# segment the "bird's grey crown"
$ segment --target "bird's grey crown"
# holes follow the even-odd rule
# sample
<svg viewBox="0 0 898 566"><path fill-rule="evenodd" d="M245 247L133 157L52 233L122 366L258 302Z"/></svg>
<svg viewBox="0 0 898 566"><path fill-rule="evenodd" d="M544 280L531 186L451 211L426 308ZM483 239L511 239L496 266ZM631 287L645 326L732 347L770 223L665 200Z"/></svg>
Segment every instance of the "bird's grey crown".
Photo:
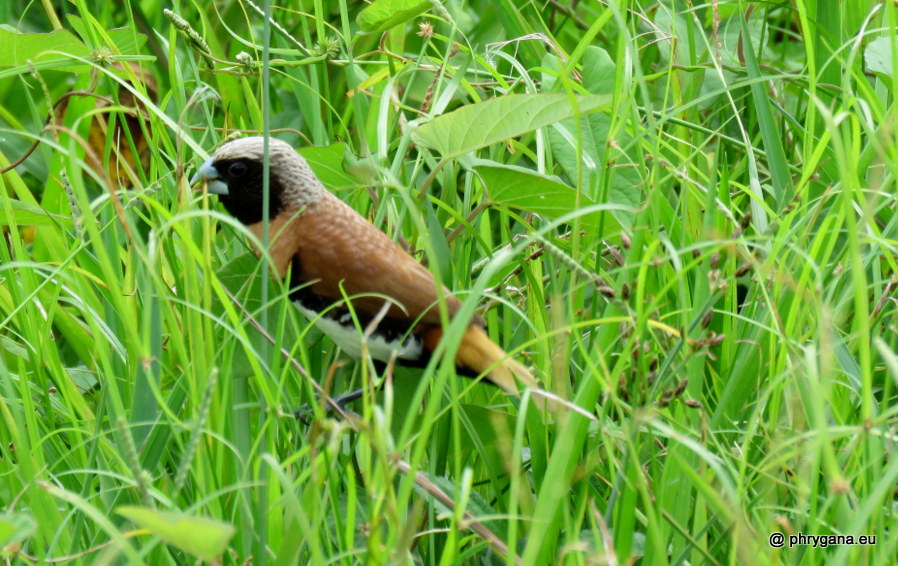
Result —
<svg viewBox="0 0 898 566"><path fill-rule="evenodd" d="M269 138L269 147L270 173L274 184L281 188L280 200L288 209L295 210L301 209L321 200L329 193L311 169L305 159L296 152L287 142L274 138ZM262 163L264 158L264 138L260 136L242 138L226 143L215 151L212 159L213 163L238 160L249 160Z"/></svg>

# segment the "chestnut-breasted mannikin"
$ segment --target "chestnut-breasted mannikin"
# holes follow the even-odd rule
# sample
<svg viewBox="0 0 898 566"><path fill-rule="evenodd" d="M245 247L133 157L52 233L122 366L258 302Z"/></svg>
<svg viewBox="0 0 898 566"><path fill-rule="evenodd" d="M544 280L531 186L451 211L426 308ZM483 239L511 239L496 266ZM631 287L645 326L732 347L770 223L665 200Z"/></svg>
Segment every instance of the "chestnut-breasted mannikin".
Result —
<svg viewBox="0 0 898 566"><path fill-rule="evenodd" d="M352 309L361 329L366 328L384 308L386 297L392 302L367 342L370 358L386 363L393 355L401 365L425 366L443 335L437 285L431 272L362 216L326 189L306 162L288 143L269 137L269 249L275 275L289 278L290 298L296 307L349 355L358 359L362 352L360 334L344 297L350 297ZM199 169L192 182L204 181L209 193L216 194L225 208L261 240L263 215L263 137L246 137L223 144ZM476 316L466 330L454 358L459 374L484 377L512 394L519 394L519 385L536 386L532 374L486 335L481 317ZM441 285L449 317L457 315L462 303Z"/></svg>

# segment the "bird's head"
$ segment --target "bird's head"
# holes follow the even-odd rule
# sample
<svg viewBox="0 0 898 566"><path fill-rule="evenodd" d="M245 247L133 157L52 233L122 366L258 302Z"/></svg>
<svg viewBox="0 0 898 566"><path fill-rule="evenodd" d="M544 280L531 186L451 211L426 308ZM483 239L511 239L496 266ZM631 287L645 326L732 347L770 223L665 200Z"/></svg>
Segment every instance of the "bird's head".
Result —
<svg viewBox="0 0 898 566"><path fill-rule="evenodd" d="M228 212L248 226L263 220L263 180L264 146L262 137L247 137L228 142L217 149L212 156L200 166L190 183L205 182L210 193L217 195ZM269 158L270 176L269 199L269 218L273 218L282 212L299 210L323 198L327 191L302 157L286 142L269 137Z"/></svg>

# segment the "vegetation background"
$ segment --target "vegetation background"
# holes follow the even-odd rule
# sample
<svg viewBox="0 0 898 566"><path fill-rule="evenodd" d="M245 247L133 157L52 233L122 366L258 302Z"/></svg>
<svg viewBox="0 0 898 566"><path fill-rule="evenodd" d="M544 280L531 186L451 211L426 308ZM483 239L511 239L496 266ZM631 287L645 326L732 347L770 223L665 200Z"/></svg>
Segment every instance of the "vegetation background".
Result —
<svg viewBox="0 0 898 566"><path fill-rule="evenodd" d="M898 12L893 2L638 2L482 0L283 3L11 0L0 5L0 167L32 154L0 176L0 555L5 563L472 564L883 564L896 562L896 455L896 176L895 109ZM300 148L330 189L411 250L466 301L464 315L448 329L448 353L475 307L485 315L491 337L533 368L546 389L581 409L542 415L530 394L515 400L488 385L455 377L451 363L377 373L345 356L289 308L285 289L261 270L241 227L187 182L195 167L228 135L268 131ZM312 383L336 393L366 388L348 418L325 412ZM797 535L875 535L874 544L789 545Z"/></svg>

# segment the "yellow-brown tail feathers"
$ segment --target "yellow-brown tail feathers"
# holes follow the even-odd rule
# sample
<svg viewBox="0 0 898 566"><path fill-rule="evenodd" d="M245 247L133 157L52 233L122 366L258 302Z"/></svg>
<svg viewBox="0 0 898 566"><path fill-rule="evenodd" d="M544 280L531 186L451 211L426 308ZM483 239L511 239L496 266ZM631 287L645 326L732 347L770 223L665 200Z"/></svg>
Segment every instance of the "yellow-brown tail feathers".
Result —
<svg viewBox="0 0 898 566"><path fill-rule="evenodd" d="M456 355L456 361L457 365L467 368L478 374L488 371L487 376L489 380L515 396L520 396L518 382L525 386L536 387L538 382L529 371L520 363L510 358L504 350L489 339L483 329L475 324L471 324L463 337Z"/></svg>

